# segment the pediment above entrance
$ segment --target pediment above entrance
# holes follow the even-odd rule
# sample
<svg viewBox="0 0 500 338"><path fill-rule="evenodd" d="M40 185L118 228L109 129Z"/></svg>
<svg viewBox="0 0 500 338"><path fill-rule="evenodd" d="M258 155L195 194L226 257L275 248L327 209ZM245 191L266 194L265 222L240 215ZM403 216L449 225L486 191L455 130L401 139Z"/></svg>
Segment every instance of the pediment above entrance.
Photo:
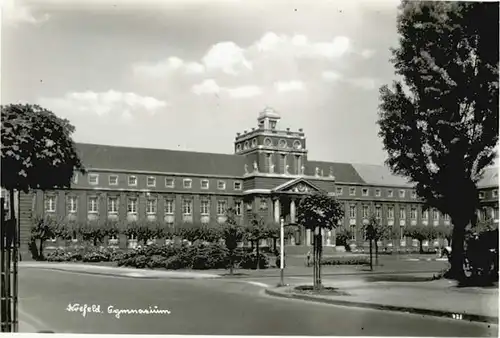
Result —
<svg viewBox="0 0 500 338"><path fill-rule="evenodd" d="M287 182L273 189L273 192L299 193L304 193L304 194L317 192L321 192L322 190L310 182L303 178L298 178Z"/></svg>

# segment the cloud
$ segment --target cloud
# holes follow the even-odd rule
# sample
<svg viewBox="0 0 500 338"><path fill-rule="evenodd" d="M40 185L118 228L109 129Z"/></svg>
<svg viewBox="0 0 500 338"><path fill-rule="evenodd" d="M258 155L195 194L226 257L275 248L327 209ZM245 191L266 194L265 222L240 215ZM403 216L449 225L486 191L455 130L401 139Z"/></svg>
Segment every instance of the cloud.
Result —
<svg viewBox="0 0 500 338"><path fill-rule="evenodd" d="M368 59L372 57L375 53L375 51L370 49L364 49L366 50L362 50L361 53L360 53L363 58Z"/></svg>
<svg viewBox="0 0 500 338"><path fill-rule="evenodd" d="M242 70L252 70L252 63L246 59L244 50L233 42L219 42L211 47L202 59L202 62L208 70L220 70L225 73L233 75L237 75Z"/></svg>
<svg viewBox="0 0 500 338"><path fill-rule="evenodd" d="M277 91L279 92L300 91L305 89L305 84L301 81L295 80L291 80L293 81L281 81L275 82L274 86Z"/></svg>
<svg viewBox="0 0 500 338"><path fill-rule="evenodd" d="M75 92L67 93L63 98L41 98L39 101L40 105L52 110L57 114L61 113L65 115L83 114L90 115L105 116L113 114L117 114L125 119L129 119L136 113L144 112L153 115L159 110L168 106L167 102L146 96L142 96L129 92L127 93L110 90L109 91L100 93L91 91L81 92Z"/></svg>
<svg viewBox="0 0 500 338"><path fill-rule="evenodd" d="M345 81L356 87L366 90L371 90L375 89L377 85L377 81L375 79L369 78L353 78L351 79L346 79Z"/></svg>
<svg viewBox="0 0 500 338"><path fill-rule="evenodd" d="M262 94L262 90L260 87L256 86L240 86L242 87L229 88L225 88L231 98L249 98L261 95Z"/></svg>
<svg viewBox="0 0 500 338"><path fill-rule="evenodd" d="M251 85L236 87L220 87L214 79L207 79L200 83L192 86L192 92L197 95L212 94L216 94L223 93L227 94L232 98L248 98L257 96L262 94L262 89L257 86Z"/></svg>
<svg viewBox="0 0 500 338"><path fill-rule="evenodd" d="M330 82L334 82L340 80L342 77L342 75L334 71L325 71L322 73L322 77L324 81Z"/></svg>
<svg viewBox="0 0 500 338"><path fill-rule="evenodd" d="M132 67L134 74L141 75L153 78L161 78L166 76L170 73L176 71L181 70L189 74L197 74L204 73L205 68L202 64L195 62L186 62L179 58L174 56L173 56L166 59L156 63L149 63L145 62L135 63Z"/></svg>
<svg viewBox="0 0 500 338"><path fill-rule="evenodd" d="M205 80L199 84L194 85L192 88L192 92L196 94L196 95L209 94L215 94L219 93L221 89L218 85L214 79L209 79Z"/></svg>
<svg viewBox="0 0 500 338"><path fill-rule="evenodd" d="M49 15L45 13L46 14L40 15L35 15L32 8L25 3L25 1L19 0L4 0L1 7L2 21L7 24L12 26L16 26L23 23L30 24L39 24L44 22L49 19Z"/></svg>

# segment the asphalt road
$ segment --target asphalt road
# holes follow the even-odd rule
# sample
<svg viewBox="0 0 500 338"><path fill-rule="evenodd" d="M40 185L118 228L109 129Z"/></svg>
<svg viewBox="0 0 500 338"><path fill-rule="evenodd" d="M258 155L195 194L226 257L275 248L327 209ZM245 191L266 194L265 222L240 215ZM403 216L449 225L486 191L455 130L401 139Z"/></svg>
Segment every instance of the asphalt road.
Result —
<svg viewBox="0 0 500 338"><path fill-rule="evenodd" d="M315 335L368 336L497 336L498 326L447 319L381 311L331 306L301 301L272 298L262 294L262 287L250 284L248 280L154 280L119 278L24 268L20 273L20 318L39 330L51 330L57 333L142 334L257 335ZM115 309L145 309L156 306L161 310L169 310L171 314L121 314L119 319L107 312L110 305ZM67 311L68 305L75 303L99 306L101 313L86 313L85 318L81 313Z"/></svg>

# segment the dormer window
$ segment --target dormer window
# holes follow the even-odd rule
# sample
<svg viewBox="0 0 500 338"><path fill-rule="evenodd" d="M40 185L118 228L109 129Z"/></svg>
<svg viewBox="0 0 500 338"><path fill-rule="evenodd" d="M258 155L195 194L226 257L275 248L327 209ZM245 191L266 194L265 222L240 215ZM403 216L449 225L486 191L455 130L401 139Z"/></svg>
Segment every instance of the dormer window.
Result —
<svg viewBox="0 0 500 338"><path fill-rule="evenodd" d="M270 126L271 130L275 130L276 128L277 122L275 121L270 121Z"/></svg>

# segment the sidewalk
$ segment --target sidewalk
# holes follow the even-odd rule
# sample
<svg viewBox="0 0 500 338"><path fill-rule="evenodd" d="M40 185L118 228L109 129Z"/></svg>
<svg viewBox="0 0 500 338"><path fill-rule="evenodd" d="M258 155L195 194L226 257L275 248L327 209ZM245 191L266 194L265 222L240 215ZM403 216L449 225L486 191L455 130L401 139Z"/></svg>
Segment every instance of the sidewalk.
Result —
<svg viewBox="0 0 500 338"><path fill-rule="evenodd" d="M425 282L402 282L386 281L382 277L378 281L360 279L353 283L352 281L347 282L330 280L324 282L324 287L335 287L349 295L316 295L297 292L293 290L296 285L278 288L272 288L266 289L266 293L273 296L306 300L344 306L359 307L405 312L458 319L498 324L498 288L457 288L454 282L445 279Z"/></svg>
<svg viewBox="0 0 500 338"><path fill-rule="evenodd" d="M133 278L152 278L189 279L214 278L220 277L219 275L207 273L188 271L147 270L143 269L128 268L104 266L76 263L62 263L40 262L19 262L19 268L33 268L54 270L61 271L91 274Z"/></svg>

